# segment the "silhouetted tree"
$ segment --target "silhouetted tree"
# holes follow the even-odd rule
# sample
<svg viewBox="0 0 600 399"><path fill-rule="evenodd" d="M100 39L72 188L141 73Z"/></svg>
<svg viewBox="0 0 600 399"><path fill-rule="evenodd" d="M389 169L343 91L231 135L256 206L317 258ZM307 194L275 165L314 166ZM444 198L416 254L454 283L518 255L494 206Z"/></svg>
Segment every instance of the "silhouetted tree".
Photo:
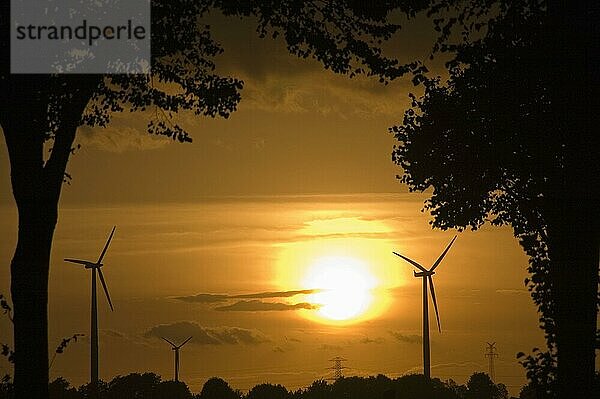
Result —
<svg viewBox="0 0 600 399"><path fill-rule="evenodd" d="M457 397L454 391L440 380L436 378L428 379L422 374L413 374L404 376L398 378L395 382L396 397L399 399L456 399Z"/></svg>
<svg viewBox="0 0 600 399"><path fill-rule="evenodd" d="M340 398L346 398L351 399L367 397L376 398L382 398L385 392L393 389L393 381L384 375L379 375L375 377L349 377L337 379L332 385L331 390L333 397Z"/></svg>
<svg viewBox="0 0 600 399"><path fill-rule="evenodd" d="M231 388L227 382L220 378L214 377L206 381L198 397L200 399L239 399L240 397L238 393Z"/></svg>
<svg viewBox="0 0 600 399"><path fill-rule="evenodd" d="M509 397L505 387L496 385L486 373L477 372L471 375L466 385L467 386L466 399L506 399Z"/></svg>
<svg viewBox="0 0 600 399"><path fill-rule="evenodd" d="M456 397L461 398L465 398L467 394L467 389L465 385L460 385L456 383L453 379L449 379L446 383L449 389L453 392Z"/></svg>
<svg viewBox="0 0 600 399"><path fill-rule="evenodd" d="M294 394L294 398L311 399L329 399L333 397L332 392L332 385L328 384L325 380L317 380L312 383L309 387L303 390L300 390Z"/></svg>
<svg viewBox="0 0 600 399"><path fill-rule="evenodd" d="M458 385L453 381L443 382L438 379L427 380L423 375L406 375L393 380L383 375L364 377L351 377L341 378L330 384L322 380L314 381L310 386L291 393L284 386L266 383L256 385L245 395L233 390L226 381L215 377L208 380L199 394L193 396L184 382L161 381L161 377L153 373L132 373L125 376L117 376L107 383L101 382L101 399L118 399L122 398L137 399L291 399L426 399L430 398L441 399L508 399L507 389L501 384L495 385L485 373L475 373L469 378L468 388L463 385ZM83 385L76 391L64 378L60 377L50 384L49 388L52 399L84 399L90 397L89 385ZM8 399L13 397L0 389L0 399ZM535 396L526 396L527 399L538 398Z"/></svg>
<svg viewBox="0 0 600 399"><path fill-rule="evenodd" d="M58 217L58 203L68 160L72 152L77 129L80 125L107 126L113 112L155 110L156 117L148 126L151 133L165 135L181 142L192 140L181 126L171 122L169 114L188 109L197 115L226 117L237 108L242 84L240 80L215 74L213 58L223 50L211 37L210 27L197 25L198 18L215 9L228 16L256 17L258 34L262 37L282 35L289 52L300 57L312 57L334 72L352 76L358 73L374 75L385 81L420 67L415 63L405 66L383 56L377 46L399 28L385 21L389 10L403 3L407 14L414 14L413 7L403 1L369 2L333 0L324 2L291 0L277 2L213 0L153 0L152 4L152 75L28 75L10 74L10 1L1 1L0 8L0 120L9 154L13 195L18 209L19 223L17 244L11 264L11 293L14 306L15 392L17 399L46 398L48 394L48 367L47 312L49 260L54 230ZM52 151L46 158L43 144L51 140Z"/></svg>
<svg viewBox="0 0 600 399"><path fill-rule="evenodd" d="M81 395L76 388L72 387L68 381L62 377L58 377L53 381L49 384L49 399L81 399Z"/></svg>
<svg viewBox="0 0 600 399"><path fill-rule="evenodd" d="M553 0L467 1L431 1L430 14L441 17L434 20L441 34L435 50L448 52L448 81L417 75L414 83L424 83L424 96L412 98L412 107L406 111L402 125L391 128L400 144L394 149L393 160L404 170L400 180L413 191L431 190L431 196L424 204L433 216L433 226L439 228L478 228L488 220L495 225L511 225L518 240L529 257L527 286L541 313L540 322L547 338L548 352L534 355L524 361L530 376L537 375L539 386L562 397L592 397L596 332L600 230L598 225L600 204L598 148L598 43L598 8L590 8L593 2L562 2Z"/></svg>
<svg viewBox="0 0 600 399"><path fill-rule="evenodd" d="M186 384L180 381L171 381L164 381L157 385L153 394L152 399L192 399L193 396Z"/></svg>
<svg viewBox="0 0 600 399"><path fill-rule="evenodd" d="M249 391L245 398L248 399L286 399L290 398L290 394L284 386L277 384L276 385L267 383L263 383L255 386Z"/></svg>
<svg viewBox="0 0 600 399"><path fill-rule="evenodd" d="M141 374L137 373L132 373L125 376L116 376L108 383L106 393L101 397L108 399L119 399L150 398L157 389L157 388L161 382L161 377L153 373L145 373Z"/></svg>
<svg viewBox="0 0 600 399"><path fill-rule="evenodd" d="M95 395L94 388L91 383L86 383L88 384L81 385L77 390L80 395L82 399L92 399ZM97 388L97 392L99 397L103 398L107 395L108 389L108 383L102 380L99 380Z"/></svg>
<svg viewBox="0 0 600 399"><path fill-rule="evenodd" d="M14 397L13 392L14 392L13 387L10 376L6 375L1 378L0 379L0 399L11 399Z"/></svg>
<svg viewBox="0 0 600 399"><path fill-rule="evenodd" d="M548 397L548 395L544 390L540 390L538 386L536 386L533 382L529 382L529 383L521 388L519 395L519 399L544 399Z"/></svg>

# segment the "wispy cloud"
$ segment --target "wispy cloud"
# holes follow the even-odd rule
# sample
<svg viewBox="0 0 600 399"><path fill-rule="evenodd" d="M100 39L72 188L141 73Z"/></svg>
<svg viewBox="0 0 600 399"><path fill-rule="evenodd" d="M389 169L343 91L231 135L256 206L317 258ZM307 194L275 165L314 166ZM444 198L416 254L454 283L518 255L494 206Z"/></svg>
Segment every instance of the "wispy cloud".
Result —
<svg viewBox="0 0 600 399"><path fill-rule="evenodd" d="M249 294L232 295L230 298L254 298L258 299L265 298L285 298L294 296L298 295L302 295L311 294L318 291L314 289L310 289L308 290L297 290L283 291L265 292Z"/></svg>
<svg viewBox="0 0 600 399"><path fill-rule="evenodd" d="M389 333L397 340L401 342L412 344L421 344L422 342L422 337L418 335L406 335L396 331L390 331Z"/></svg>
<svg viewBox="0 0 600 399"><path fill-rule="evenodd" d="M98 331L100 342L105 343L116 344L114 343L129 345L136 344L134 345L148 346L147 340L139 335L135 334L127 334L120 331L109 329L101 329ZM90 339L89 335L84 335L80 340L85 343L89 343Z"/></svg>
<svg viewBox="0 0 600 399"><path fill-rule="evenodd" d="M506 295L527 295L528 293L529 292L525 289L497 289L495 292L499 294Z"/></svg>
<svg viewBox="0 0 600 399"><path fill-rule="evenodd" d="M173 323L157 325L148 330L144 335L147 338L158 338L163 337L176 340L183 340L190 336L193 337L189 344L204 345L241 344L254 345L269 342L269 340L261 331L235 327L204 327L194 322L186 321L182 321Z"/></svg>
<svg viewBox="0 0 600 399"><path fill-rule="evenodd" d="M110 123L107 127L97 127L81 126L78 130L77 142L83 146L84 148L89 145L107 151L120 153L133 150L149 150L161 148L173 141L165 136L150 135L147 131L144 123L151 118L146 114L141 118L135 119L134 123L129 116L129 111L123 115L119 114L114 115Z"/></svg>
<svg viewBox="0 0 600 399"><path fill-rule="evenodd" d="M468 361L466 362L455 362L443 363L435 364L431 365L431 369L434 369L438 371L446 369L454 369L458 368L463 369L467 369L466 372L469 373L474 370L482 369L482 364L476 362ZM417 373L420 374L423 372L422 366L416 366L402 372L404 375Z"/></svg>
<svg viewBox="0 0 600 399"><path fill-rule="evenodd" d="M375 339L367 337L362 337L358 342L362 344L379 344L384 343L385 340L381 337L375 338Z"/></svg>
<svg viewBox="0 0 600 399"><path fill-rule="evenodd" d="M228 295L218 294L201 293L196 295L175 297L173 299L186 302L197 303L208 303L208 304L224 302L230 297Z"/></svg>
<svg viewBox="0 0 600 399"><path fill-rule="evenodd" d="M343 347L339 345L326 344L322 344L322 345L318 347L318 349L328 351L338 351L343 349Z"/></svg>
<svg viewBox="0 0 600 399"><path fill-rule="evenodd" d="M233 295L227 294L200 293L195 295L174 297L174 299L186 302L211 304L216 303L225 302L230 299L262 299L283 298L287 298L299 295L308 295L317 292L317 290L311 289L309 290L300 290L278 291L272 291L255 293L241 294L237 294Z"/></svg>
<svg viewBox="0 0 600 399"><path fill-rule="evenodd" d="M252 300L248 301L239 301L232 304L213 308L218 311L243 311L247 312L266 311L286 311L304 309L317 309L318 305L302 302L303 303L290 304L275 302L265 302L258 300Z"/></svg>

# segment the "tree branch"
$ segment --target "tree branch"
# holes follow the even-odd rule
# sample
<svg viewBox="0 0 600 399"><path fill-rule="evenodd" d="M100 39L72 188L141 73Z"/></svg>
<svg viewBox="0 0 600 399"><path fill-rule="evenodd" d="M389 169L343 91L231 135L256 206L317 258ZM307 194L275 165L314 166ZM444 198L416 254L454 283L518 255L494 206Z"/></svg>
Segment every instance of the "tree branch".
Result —
<svg viewBox="0 0 600 399"><path fill-rule="evenodd" d="M50 156L44 167L44 175L46 187L50 191L47 193L57 200L60 195L60 189L63 182L67 163L72 150L72 146L76 135L77 128L80 126L83 113L95 90L101 82L102 75L87 75L83 76L71 77L63 78L69 80L71 84L76 83L79 89L72 93L66 93L59 99L67 104L62 106L54 137L54 145ZM77 78L78 82L71 82Z"/></svg>

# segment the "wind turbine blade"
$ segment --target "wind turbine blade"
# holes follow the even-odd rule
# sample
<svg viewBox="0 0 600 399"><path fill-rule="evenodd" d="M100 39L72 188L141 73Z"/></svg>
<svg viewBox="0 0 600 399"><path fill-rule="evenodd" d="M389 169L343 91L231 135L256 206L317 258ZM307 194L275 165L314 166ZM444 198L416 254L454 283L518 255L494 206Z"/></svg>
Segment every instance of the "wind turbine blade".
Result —
<svg viewBox="0 0 600 399"><path fill-rule="evenodd" d="M454 237L446 248L440 256L433 265L430 270L430 271L434 271L435 269L440 263L447 253L450 248L456 239L458 237L455 235Z"/></svg>
<svg viewBox="0 0 600 399"><path fill-rule="evenodd" d="M105 293L108 300L108 302L112 311L114 311L114 310L109 294L106 283L105 282L101 268L97 267L99 277Z"/></svg>
<svg viewBox="0 0 600 399"><path fill-rule="evenodd" d="M174 347L177 347L174 343L167 339L163 337L159 337Z"/></svg>
<svg viewBox="0 0 600 399"><path fill-rule="evenodd" d="M64 261L77 264L86 265L91 265L94 263L92 262L83 260L66 258L65 257Z"/></svg>
<svg viewBox="0 0 600 399"><path fill-rule="evenodd" d="M436 317L439 332L441 332L441 329L439 316L438 309L435 292L432 278L431 276L427 276L429 283L431 293L433 301Z"/></svg>
<svg viewBox="0 0 600 399"><path fill-rule="evenodd" d="M191 336L182 343L177 347L179 348L183 347L186 343L192 339L192 336Z"/></svg>
<svg viewBox="0 0 600 399"><path fill-rule="evenodd" d="M99 258L97 262L98 264L101 263L102 260L108 248L115 231L116 227L117 226L113 226L113 228L107 241Z"/></svg>
<svg viewBox="0 0 600 399"><path fill-rule="evenodd" d="M411 264L419 269L424 272L427 272L427 270L422 266L416 262L398 253L394 252L392 253L400 257Z"/></svg>

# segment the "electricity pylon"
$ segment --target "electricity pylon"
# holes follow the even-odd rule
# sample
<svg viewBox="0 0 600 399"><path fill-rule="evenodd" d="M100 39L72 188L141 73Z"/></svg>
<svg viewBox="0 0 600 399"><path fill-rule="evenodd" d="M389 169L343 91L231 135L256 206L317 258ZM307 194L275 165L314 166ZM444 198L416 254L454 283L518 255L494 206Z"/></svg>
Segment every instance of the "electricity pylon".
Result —
<svg viewBox="0 0 600 399"><path fill-rule="evenodd" d="M333 363L332 367L329 368L333 371L333 375L332 379L335 380L342 378L343 378L343 370L349 368L344 366L343 366L342 362L347 361L347 359L338 356L329 360L329 361Z"/></svg>
<svg viewBox="0 0 600 399"><path fill-rule="evenodd" d="M495 346L495 342L491 343L487 343L487 350L485 354L486 358L487 356L489 360L489 375L493 383L494 382L495 384L495 375L494 362L494 358L499 356L498 355L497 350Z"/></svg>

